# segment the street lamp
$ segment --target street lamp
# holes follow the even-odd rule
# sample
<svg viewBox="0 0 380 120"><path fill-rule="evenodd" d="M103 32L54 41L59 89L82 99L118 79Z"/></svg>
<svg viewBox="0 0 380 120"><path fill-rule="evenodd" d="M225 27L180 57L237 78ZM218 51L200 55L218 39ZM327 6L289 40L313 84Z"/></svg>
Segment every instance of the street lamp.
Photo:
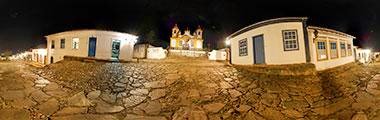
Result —
<svg viewBox="0 0 380 120"><path fill-rule="evenodd" d="M228 38L225 40L225 45L228 46L230 46L231 42Z"/></svg>

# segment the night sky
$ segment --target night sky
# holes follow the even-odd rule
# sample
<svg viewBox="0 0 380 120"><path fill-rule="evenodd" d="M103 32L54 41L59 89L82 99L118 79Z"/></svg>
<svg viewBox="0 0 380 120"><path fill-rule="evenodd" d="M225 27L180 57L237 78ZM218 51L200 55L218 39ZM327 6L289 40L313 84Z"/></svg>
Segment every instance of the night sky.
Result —
<svg viewBox="0 0 380 120"><path fill-rule="evenodd" d="M177 22L181 29L188 27L193 31L199 24L205 29L204 33L206 45L208 44L213 48L219 48L223 47L223 40L230 34L246 26L263 20L280 17L309 17L308 25L325 27L348 33L357 37L355 44L364 47L380 50L380 21L378 17L380 10L380 1L376 0L266 0L257 1L229 0L121 0L26 0L22 1L16 0L0 0L0 52L7 50L19 51L27 49L45 42L44 36L53 33L76 29L95 29L110 30L131 33L140 36L142 42L146 38L153 38L159 45L167 45L169 41L172 26Z"/></svg>

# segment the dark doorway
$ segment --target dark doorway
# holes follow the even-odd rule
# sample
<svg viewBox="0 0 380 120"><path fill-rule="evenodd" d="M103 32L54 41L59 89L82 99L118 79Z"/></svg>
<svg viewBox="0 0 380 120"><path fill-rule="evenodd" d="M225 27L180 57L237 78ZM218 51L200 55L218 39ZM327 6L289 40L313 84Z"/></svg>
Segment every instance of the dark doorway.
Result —
<svg viewBox="0 0 380 120"><path fill-rule="evenodd" d="M52 57L51 56L50 61L51 64L54 63L54 58ZM45 63L46 65L46 62Z"/></svg>
<svg viewBox="0 0 380 120"><path fill-rule="evenodd" d="M97 38L95 37L90 37L89 40L89 44L88 57L95 57L96 53L96 46Z"/></svg>
<svg viewBox="0 0 380 120"><path fill-rule="evenodd" d="M254 52L253 50L254 56L254 64L265 64L265 57L264 44L264 40L263 35L258 35L260 36L255 36L251 39L253 39L253 43L254 49L253 47Z"/></svg>
<svg viewBox="0 0 380 120"><path fill-rule="evenodd" d="M120 41L118 40L113 40L112 47L112 53L111 57L113 58L117 58L118 59L119 58L120 50Z"/></svg>

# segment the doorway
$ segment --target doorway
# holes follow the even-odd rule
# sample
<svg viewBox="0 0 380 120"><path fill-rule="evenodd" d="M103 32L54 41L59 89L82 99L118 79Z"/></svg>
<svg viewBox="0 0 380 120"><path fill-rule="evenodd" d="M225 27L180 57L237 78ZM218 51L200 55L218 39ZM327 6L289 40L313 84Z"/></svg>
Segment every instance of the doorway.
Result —
<svg viewBox="0 0 380 120"><path fill-rule="evenodd" d="M120 49L120 40L113 40L112 43L112 50L111 57L114 58L119 59Z"/></svg>
<svg viewBox="0 0 380 120"><path fill-rule="evenodd" d="M255 36L251 39L253 39L253 46L254 60L254 64L265 64L265 58L264 43L263 35L258 35L260 36Z"/></svg>
<svg viewBox="0 0 380 120"><path fill-rule="evenodd" d="M95 57L96 53L96 46L97 38L95 37L90 37L89 40L89 44L88 57Z"/></svg>
<svg viewBox="0 0 380 120"><path fill-rule="evenodd" d="M51 55L50 62L52 65L54 63L54 59ZM46 56L46 58L47 58L47 57ZM46 62L45 63L46 65Z"/></svg>

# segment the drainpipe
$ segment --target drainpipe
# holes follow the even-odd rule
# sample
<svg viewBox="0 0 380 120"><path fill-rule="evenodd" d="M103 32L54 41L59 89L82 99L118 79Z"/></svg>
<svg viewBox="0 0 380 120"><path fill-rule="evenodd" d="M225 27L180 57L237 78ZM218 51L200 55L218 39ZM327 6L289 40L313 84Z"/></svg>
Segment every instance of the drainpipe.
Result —
<svg viewBox="0 0 380 120"><path fill-rule="evenodd" d="M305 19L302 23L303 27L304 38L305 50L306 62L309 63L311 62L310 48L309 41L310 43L309 38L307 28L306 20Z"/></svg>
<svg viewBox="0 0 380 120"><path fill-rule="evenodd" d="M52 44L50 40L49 42L49 38L46 38L47 42L47 47L46 45L47 49L46 47L47 53L46 57L47 55L46 60L47 58L46 63L44 62L45 60L44 58L44 61L42 61L46 64L53 64L49 62L51 62L50 58L51 60L51 53L52 49L51 48L51 44Z"/></svg>
<svg viewBox="0 0 380 120"><path fill-rule="evenodd" d="M226 46L227 60L230 65L232 64L231 57L232 59L231 52L231 42L228 36L225 41Z"/></svg>
<svg viewBox="0 0 380 120"><path fill-rule="evenodd" d="M229 64L232 64L231 57L231 50L229 45L226 49L227 55L227 60Z"/></svg>

